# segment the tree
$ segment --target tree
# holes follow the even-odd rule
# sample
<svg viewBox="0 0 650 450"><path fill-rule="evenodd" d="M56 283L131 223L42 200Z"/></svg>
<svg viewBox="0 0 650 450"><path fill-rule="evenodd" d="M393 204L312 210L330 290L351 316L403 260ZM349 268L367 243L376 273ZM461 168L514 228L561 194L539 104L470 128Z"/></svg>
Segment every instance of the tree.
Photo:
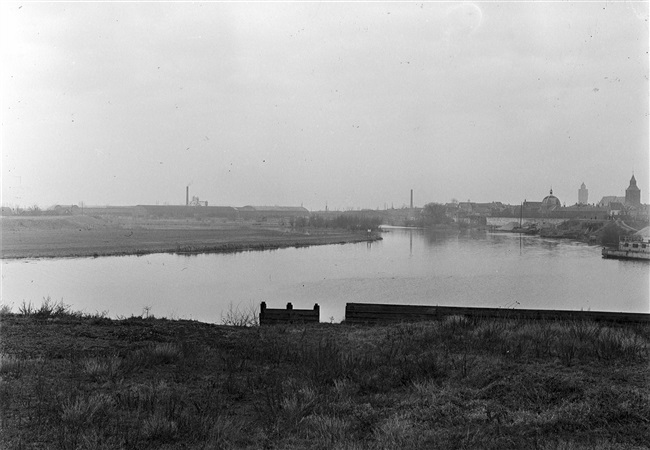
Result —
<svg viewBox="0 0 650 450"><path fill-rule="evenodd" d="M448 224L453 222L453 219L449 218L446 214L446 208L444 205L437 203L429 203L424 206L422 213L422 220L424 226L444 224Z"/></svg>
<svg viewBox="0 0 650 450"><path fill-rule="evenodd" d="M35 205L32 206L23 211L22 214L30 216L36 216L41 215L42 212L39 206L35 204Z"/></svg>

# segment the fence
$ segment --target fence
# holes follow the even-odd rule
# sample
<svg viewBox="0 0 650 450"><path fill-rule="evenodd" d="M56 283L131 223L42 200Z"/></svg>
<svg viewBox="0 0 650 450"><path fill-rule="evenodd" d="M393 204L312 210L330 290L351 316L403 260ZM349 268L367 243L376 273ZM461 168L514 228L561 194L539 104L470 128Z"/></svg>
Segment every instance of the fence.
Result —
<svg viewBox="0 0 650 450"><path fill-rule="evenodd" d="M529 309L513 309L469 307L427 306L384 304L346 303L345 322L353 324L369 324L391 322L432 320L441 319L448 316L459 316L493 318L512 318L536 320L585 320L623 322L635 322L650 323L650 314L644 313L628 313L592 311L547 310Z"/></svg>
<svg viewBox="0 0 650 450"><path fill-rule="evenodd" d="M294 309L292 304L288 302L286 309L273 309L267 308L266 303L262 301L260 308L259 321L260 325L266 325L286 323L318 323L319 321L320 309L318 304L314 305L313 309Z"/></svg>

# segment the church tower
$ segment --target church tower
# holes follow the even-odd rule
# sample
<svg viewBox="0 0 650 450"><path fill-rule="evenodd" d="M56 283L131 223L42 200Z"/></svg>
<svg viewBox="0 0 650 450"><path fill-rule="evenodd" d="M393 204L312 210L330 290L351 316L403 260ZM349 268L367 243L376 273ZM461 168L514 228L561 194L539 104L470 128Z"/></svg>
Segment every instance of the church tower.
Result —
<svg viewBox="0 0 650 450"><path fill-rule="evenodd" d="M633 174L629 186L626 190L625 203L629 205L640 205L640 189L637 187L635 178Z"/></svg>
<svg viewBox="0 0 650 450"><path fill-rule="evenodd" d="M588 190L583 182L578 192L578 204L581 204L586 205L588 202Z"/></svg>

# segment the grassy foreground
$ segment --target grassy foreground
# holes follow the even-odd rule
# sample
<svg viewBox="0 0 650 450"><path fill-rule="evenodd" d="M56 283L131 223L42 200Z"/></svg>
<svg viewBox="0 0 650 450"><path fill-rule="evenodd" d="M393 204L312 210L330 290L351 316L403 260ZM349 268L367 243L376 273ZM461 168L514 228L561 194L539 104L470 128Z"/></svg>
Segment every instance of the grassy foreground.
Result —
<svg viewBox="0 0 650 450"><path fill-rule="evenodd" d="M331 324L305 326L238 327L140 317L112 320L100 316L86 317L61 310L33 310L23 314L3 314L0 318L0 448L93 449L145 449L149 448L226 449L230 448L325 449L540 448L545 449L646 448L650 434L650 328L646 325L621 326L587 322L536 322L450 318L445 321L366 327Z"/></svg>

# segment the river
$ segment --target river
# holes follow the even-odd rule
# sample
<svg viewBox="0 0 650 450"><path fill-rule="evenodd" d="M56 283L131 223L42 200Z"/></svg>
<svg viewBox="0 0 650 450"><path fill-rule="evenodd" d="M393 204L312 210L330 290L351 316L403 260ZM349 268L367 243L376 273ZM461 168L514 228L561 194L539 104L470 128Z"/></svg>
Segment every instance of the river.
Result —
<svg viewBox="0 0 650 450"><path fill-rule="evenodd" d="M600 257L601 248L567 240L556 240L515 234L479 232L443 233L394 228L385 233L382 242L321 246L225 254L203 254L188 256L169 254L93 258L2 260L2 304L11 306L15 313L24 301L39 306L45 297L70 305L73 310L89 313L106 312L111 317L151 314L157 317L182 318L219 323L229 309L249 310L265 300L269 308L283 307L290 301L297 308L311 308L319 302L322 322L342 321L346 302L363 302L523 308L650 312L650 265L646 262L608 260Z"/></svg>

